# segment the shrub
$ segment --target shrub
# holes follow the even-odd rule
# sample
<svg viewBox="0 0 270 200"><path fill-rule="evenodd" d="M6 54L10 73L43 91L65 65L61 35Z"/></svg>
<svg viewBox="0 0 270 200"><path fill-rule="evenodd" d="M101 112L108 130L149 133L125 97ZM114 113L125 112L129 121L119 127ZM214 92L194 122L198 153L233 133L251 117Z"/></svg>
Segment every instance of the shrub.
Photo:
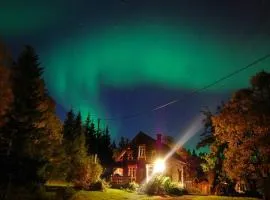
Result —
<svg viewBox="0 0 270 200"><path fill-rule="evenodd" d="M160 175L156 175L156 176L151 179L153 180L151 180L143 186L142 187L140 190L149 195L158 195L162 194L175 195L180 196L187 192L184 189L180 188L178 184L171 181L172 180L168 177Z"/></svg>
<svg viewBox="0 0 270 200"><path fill-rule="evenodd" d="M88 158L87 158L77 165L76 173L75 171L73 181L76 188L80 189L84 189L88 190L90 185L98 181L103 170L100 164L98 163L93 162L92 159Z"/></svg>
<svg viewBox="0 0 270 200"><path fill-rule="evenodd" d="M136 182L133 181L133 182L128 183L122 186L121 188L124 189L129 192L134 192L138 190L139 186Z"/></svg>
<svg viewBox="0 0 270 200"><path fill-rule="evenodd" d="M186 193L186 191L182 188L180 188L176 183L172 183L172 182L167 186L169 187L165 187L165 190L167 194L171 195L180 196Z"/></svg>
<svg viewBox="0 0 270 200"><path fill-rule="evenodd" d="M104 180L101 179L95 182L90 185L89 189L93 191L103 191L110 187L109 183L108 183Z"/></svg>
<svg viewBox="0 0 270 200"><path fill-rule="evenodd" d="M165 184L168 180L170 178L162 175L156 175L147 183L143 185L141 190L145 193L149 195L157 195L164 194L165 192Z"/></svg>
<svg viewBox="0 0 270 200"><path fill-rule="evenodd" d="M128 182L127 190L132 191L136 191L139 187L139 185L135 182L130 182L129 184Z"/></svg>
<svg viewBox="0 0 270 200"><path fill-rule="evenodd" d="M170 180L169 178L165 180L164 184L164 188L167 194L172 195L179 196L185 194L183 193L187 193L184 189L180 187L178 183L172 182L171 179Z"/></svg>

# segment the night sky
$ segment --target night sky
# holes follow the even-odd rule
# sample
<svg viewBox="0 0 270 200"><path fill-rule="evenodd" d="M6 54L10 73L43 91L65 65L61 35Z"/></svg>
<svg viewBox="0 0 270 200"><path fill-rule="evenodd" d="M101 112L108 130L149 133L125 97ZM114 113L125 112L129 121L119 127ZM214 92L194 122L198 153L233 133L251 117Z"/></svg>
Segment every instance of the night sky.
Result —
<svg viewBox="0 0 270 200"><path fill-rule="evenodd" d="M198 0L89 0L85 1L77 0L48 0L44 1L28 0L2 0L0 7L0 33L3 40L11 49L12 53L16 56L25 44L30 44L36 49L45 70L44 76L50 93L57 102L57 111L62 120L65 116L65 112L71 108L81 111L84 117L89 111L94 120L100 117L102 126L109 125L113 139L121 136L132 137L141 130L152 136L159 132L180 139L191 126L194 133L189 133L190 137L196 135L185 144L189 148L196 144L201 126L200 110L206 107L214 110L222 100L226 101L232 92L240 88L247 86L251 75L262 70L270 71L270 60L265 61L230 78L199 94L190 96L192 91L201 88L265 55L270 53L270 2L266 0L234 0L230 1ZM156 107L177 99L181 100L162 109L150 111ZM144 113L130 119L129 116L140 112Z"/></svg>

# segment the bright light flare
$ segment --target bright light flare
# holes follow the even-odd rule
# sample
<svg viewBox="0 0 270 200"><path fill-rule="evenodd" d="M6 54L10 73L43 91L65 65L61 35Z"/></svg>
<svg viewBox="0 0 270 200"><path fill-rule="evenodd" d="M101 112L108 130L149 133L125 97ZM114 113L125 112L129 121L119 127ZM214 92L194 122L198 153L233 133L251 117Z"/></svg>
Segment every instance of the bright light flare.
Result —
<svg viewBox="0 0 270 200"><path fill-rule="evenodd" d="M163 159L157 159L154 164L154 168L153 172L156 173L163 173L165 170L166 169L165 162Z"/></svg>
<svg viewBox="0 0 270 200"><path fill-rule="evenodd" d="M202 115L199 115L186 130L182 136L171 150L165 157L164 160L166 160L170 157L176 152L179 147L183 147L186 142L202 129Z"/></svg>

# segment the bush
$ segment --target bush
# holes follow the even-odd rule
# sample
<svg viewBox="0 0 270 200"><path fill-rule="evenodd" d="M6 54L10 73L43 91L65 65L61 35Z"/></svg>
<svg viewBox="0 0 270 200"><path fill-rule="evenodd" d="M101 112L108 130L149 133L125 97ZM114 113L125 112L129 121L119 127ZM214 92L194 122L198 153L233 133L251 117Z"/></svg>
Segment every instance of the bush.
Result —
<svg viewBox="0 0 270 200"><path fill-rule="evenodd" d="M176 196L180 196L186 193L187 193L184 189L179 187L178 185L174 183L170 183L168 187L165 187L165 190L167 194Z"/></svg>
<svg viewBox="0 0 270 200"><path fill-rule="evenodd" d="M132 191L136 191L139 187L139 185L135 182L130 182L129 184L128 182L127 190Z"/></svg>
<svg viewBox="0 0 270 200"><path fill-rule="evenodd" d="M169 177L166 177L162 175L156 175L147 183L142 186L141 190L145 193L149 195L156 195L165 194L165 183L168 181Z"/></svg>
<svg viewBox="0 0 270 200"><path fill-rule="evenodd" d="M124 189L129 192L134 192L138 190L139 186L136 182L133 181L133 182L128 183L122 186L121 188Z"/></svg>
<svg viewBox="0 0 270 200"><path fill-rule="evenodd" d="M170 195L180 196L186 193L187 193L184 189L179 186L180 185L176 183L171 181L171 179L166 179L166 181L164 183L164 188L166 193Z"/></svg>
<svg viewBox="0 0 270 200"><path fill-rule="evenodd" d="M96 182L91 184L89 188L90 190L95 191L103 191L110 187L110 185L105 181L101 179L97 181Z"/></svg>
<svg viewBox="0 0 270 200"><path fill-rule="evenodd" d="M178 184L171 181L172 180L168 177L160 175L158 175L154 177L148 183L143 186L142 185L141 191L149 195L159 195L163 194L174 195L178 196L182 195L187 192L184 189L180 188Z"/></svg>
<svg viewBox="0 0 270 200"><path fill-rule="evenodd" d="M79 163L75 172L74 175L73 181L76 188L81 189L89 190L89 186L94 183L98 181L103 170L100 164L99 163L95 163L89 158L88 158Z"/></svg>

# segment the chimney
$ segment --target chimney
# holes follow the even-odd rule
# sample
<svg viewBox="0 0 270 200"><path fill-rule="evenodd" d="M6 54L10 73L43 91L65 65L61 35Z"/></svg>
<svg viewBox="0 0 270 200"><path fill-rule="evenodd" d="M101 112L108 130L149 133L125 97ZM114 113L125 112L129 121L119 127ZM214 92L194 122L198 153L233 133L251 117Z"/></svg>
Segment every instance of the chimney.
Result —
<svg viewBox="0 0 270 200"><path fill-rule="evenodd" d="M162 150L161 149L162 139L162 134L157 134L156 141L156 146L158 151Z"/></svg>

